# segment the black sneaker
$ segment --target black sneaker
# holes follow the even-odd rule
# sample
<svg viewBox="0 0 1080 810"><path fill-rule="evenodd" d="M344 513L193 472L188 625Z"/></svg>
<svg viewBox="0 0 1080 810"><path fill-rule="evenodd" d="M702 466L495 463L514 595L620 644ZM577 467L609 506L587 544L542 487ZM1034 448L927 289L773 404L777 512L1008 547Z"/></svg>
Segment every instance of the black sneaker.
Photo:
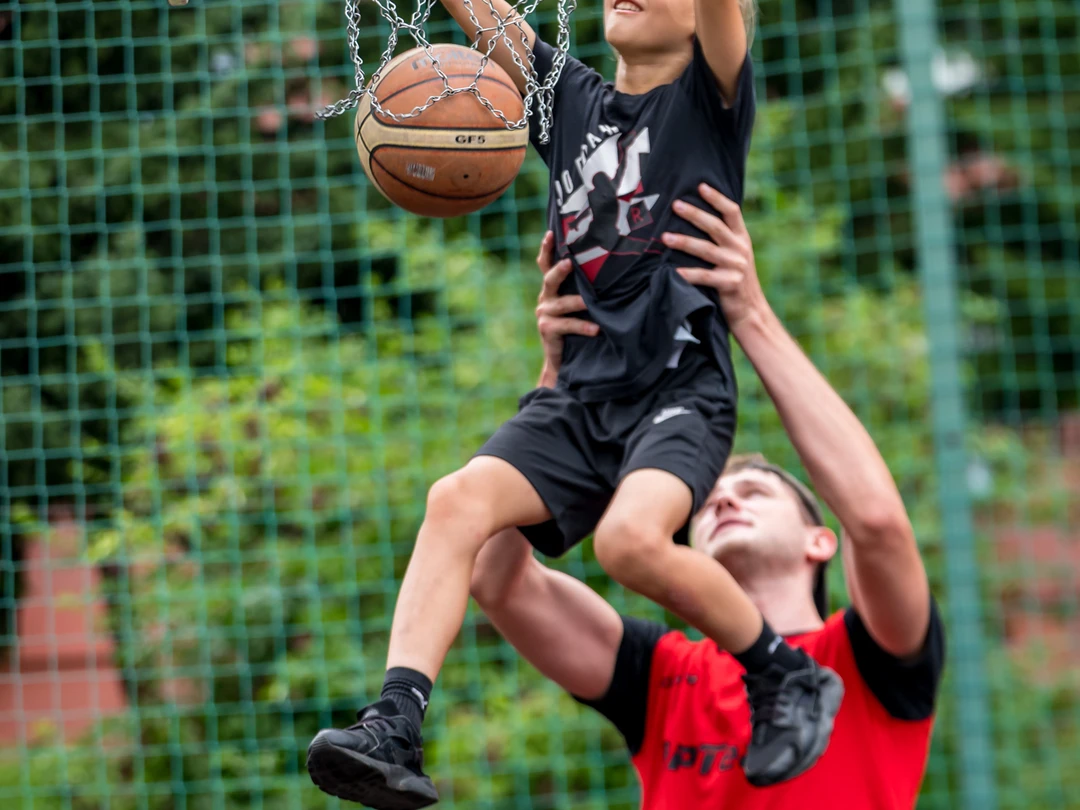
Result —
<svg viewBox="0 0 1080 810"><path fill-rule="evenodd" d="M375 810L412 810L429 806L438 801L438 794L431 780L422 772L423 760L421 735L410 720L400 715L392 701L382 700L358 712L358 723L344 730L330 729L320 731L308 748L307 765L310 777L322 791L338 798L362 804Z"/></svg>
<svg viewBox="0 0 1080 810"><path fill-rule="evenodd" d="M794 671L785 671L773 663L762 675L744 675L751 708L752 735L743 764L746 779L754 786L765 787L791 779L809 769L826 750L844 693L843 683L837 674L806 656L807 667Z"/></svg>

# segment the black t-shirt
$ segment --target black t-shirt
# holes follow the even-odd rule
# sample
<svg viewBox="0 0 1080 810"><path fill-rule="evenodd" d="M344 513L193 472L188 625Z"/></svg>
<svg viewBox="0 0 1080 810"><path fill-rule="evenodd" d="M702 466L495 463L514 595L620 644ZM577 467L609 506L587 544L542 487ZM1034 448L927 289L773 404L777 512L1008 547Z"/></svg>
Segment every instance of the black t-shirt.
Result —
<svg viewBox="0 0 1080 810"><path fill-rule="evenodd" d="M531 140L550 169L549 225L555 235L557 256L573 258L575 269L560 292L583 295L589 317L602 328L599 337L567 336L559 382L585 401L600 401L635 395L658 380L673 355L679 326L688 322L694 337L707 348L734 387L727 330L714 291L689 285L673 269L680 266L706 266L700 260L666 248L659 239L665 230L705 237L670 209L678 198L710 210L697 191L703 181L741 204L746 164L755 112L752 63L748 53L740 76L734 105L728 107L696 41L692 61L676 81L636 96L618 92L595 71L568 55L555 90L549 143L540 145L538 120L531 121ZM538 39L535 48L535 67L541 81L552 65L553 48Z"/></svg>
<svg viewBox="0 0 1080 810"><path fill-rule="evenodd" d="M944 628L936 602L932 598L929 625L923 650L911 659L899 659L885 651L874 641L856 611L848 607L843 613L843 621L859 675L890 717L907 721L919 721L932 717L945 659ZM623 617L624 630L611 683L606 694L597 700L574 699L597 710L612 722L622 734L632 754L636 754L644 738L650 688L653 653L661 639L673 631L664 625L631 617Z"/></svg>

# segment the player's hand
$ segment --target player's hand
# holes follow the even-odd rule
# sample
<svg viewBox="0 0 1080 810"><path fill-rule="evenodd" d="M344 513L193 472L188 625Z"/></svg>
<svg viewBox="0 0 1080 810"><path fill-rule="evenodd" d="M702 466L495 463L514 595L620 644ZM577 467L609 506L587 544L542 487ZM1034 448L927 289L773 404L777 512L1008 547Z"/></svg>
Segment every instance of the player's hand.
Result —
<svg viewBox="0 0 1080 810"><path fill-rule="evenodd" d="M544 235L536 262L543 275L543 282L535 312L537 319L538 330L543 343L545 361L541 384L553 384L562 360L563 340L566 335L573 334L594 336L600 331L596 323L567 315L587 309L581 295L560 296L558 290L573 268L568 258L554 264L554 235L549 231Z"/></svg>
<svg viewBox="0 0 1080 810"><path fill-rule="evenodd" d="M681 201L676 201L673 206L675 213L707 234L712 241L680 234L665 233L662 238L665 245L701 259L712 264L712 268L679 268L678 273L692 285L710 287L718 292L721 307L729 326L733 331L756 312L762 311L768 306L757 275L752 242L738 205L711 187L703 184L698 188L702 198L716 210L715 214Z"/></svg>

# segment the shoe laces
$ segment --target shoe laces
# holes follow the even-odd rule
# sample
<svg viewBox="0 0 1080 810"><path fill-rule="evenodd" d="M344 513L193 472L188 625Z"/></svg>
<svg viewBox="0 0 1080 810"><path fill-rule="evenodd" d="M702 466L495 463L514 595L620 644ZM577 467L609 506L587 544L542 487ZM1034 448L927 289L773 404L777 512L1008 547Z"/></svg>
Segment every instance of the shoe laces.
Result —
<svg viewBox="0 0 1080 810"><path fill-rule="evenodd" d="M780 682L761 676L747 676L745 679L751 711L751 722L754 729L769 725L776 715L779 697L781 691Z"/></svg>
<svg viewBox="0 0 1080 810"><path fill-rule="evenodd" d="M395 724L388 718L377 714L364 718L358 718L358 722L347 728L351 731L358 730L368 730L388 732L395 732Z"/></svg>

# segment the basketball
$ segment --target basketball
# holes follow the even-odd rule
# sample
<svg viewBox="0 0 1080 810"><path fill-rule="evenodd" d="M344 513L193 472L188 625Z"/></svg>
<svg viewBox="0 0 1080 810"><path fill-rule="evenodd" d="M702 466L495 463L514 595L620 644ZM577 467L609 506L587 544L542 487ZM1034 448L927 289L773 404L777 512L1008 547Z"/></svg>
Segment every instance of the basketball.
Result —
<svg viewBox="0 0 1080 810"><path fill-rule="evenodd" d="M463 93L438 100L417 116L398 121L377 112L367 93L362 97L356 119L355 140L365 173L376 188L390 201L409 212L422 216L448 218L475 212L499 198L513 182L523 164L528 142L528 129L510 130L471 93ZM424 48L415 48L392 59L371 89L383 109L397 115L409 113L443 92L444 84ZM524 107L522 97L508 74L493 61L488 62L477 84L478 91L511 122L522 119ZM471 48L439 43L431 47L452 89L469 87L480 68L482 56Z"/></svg>

